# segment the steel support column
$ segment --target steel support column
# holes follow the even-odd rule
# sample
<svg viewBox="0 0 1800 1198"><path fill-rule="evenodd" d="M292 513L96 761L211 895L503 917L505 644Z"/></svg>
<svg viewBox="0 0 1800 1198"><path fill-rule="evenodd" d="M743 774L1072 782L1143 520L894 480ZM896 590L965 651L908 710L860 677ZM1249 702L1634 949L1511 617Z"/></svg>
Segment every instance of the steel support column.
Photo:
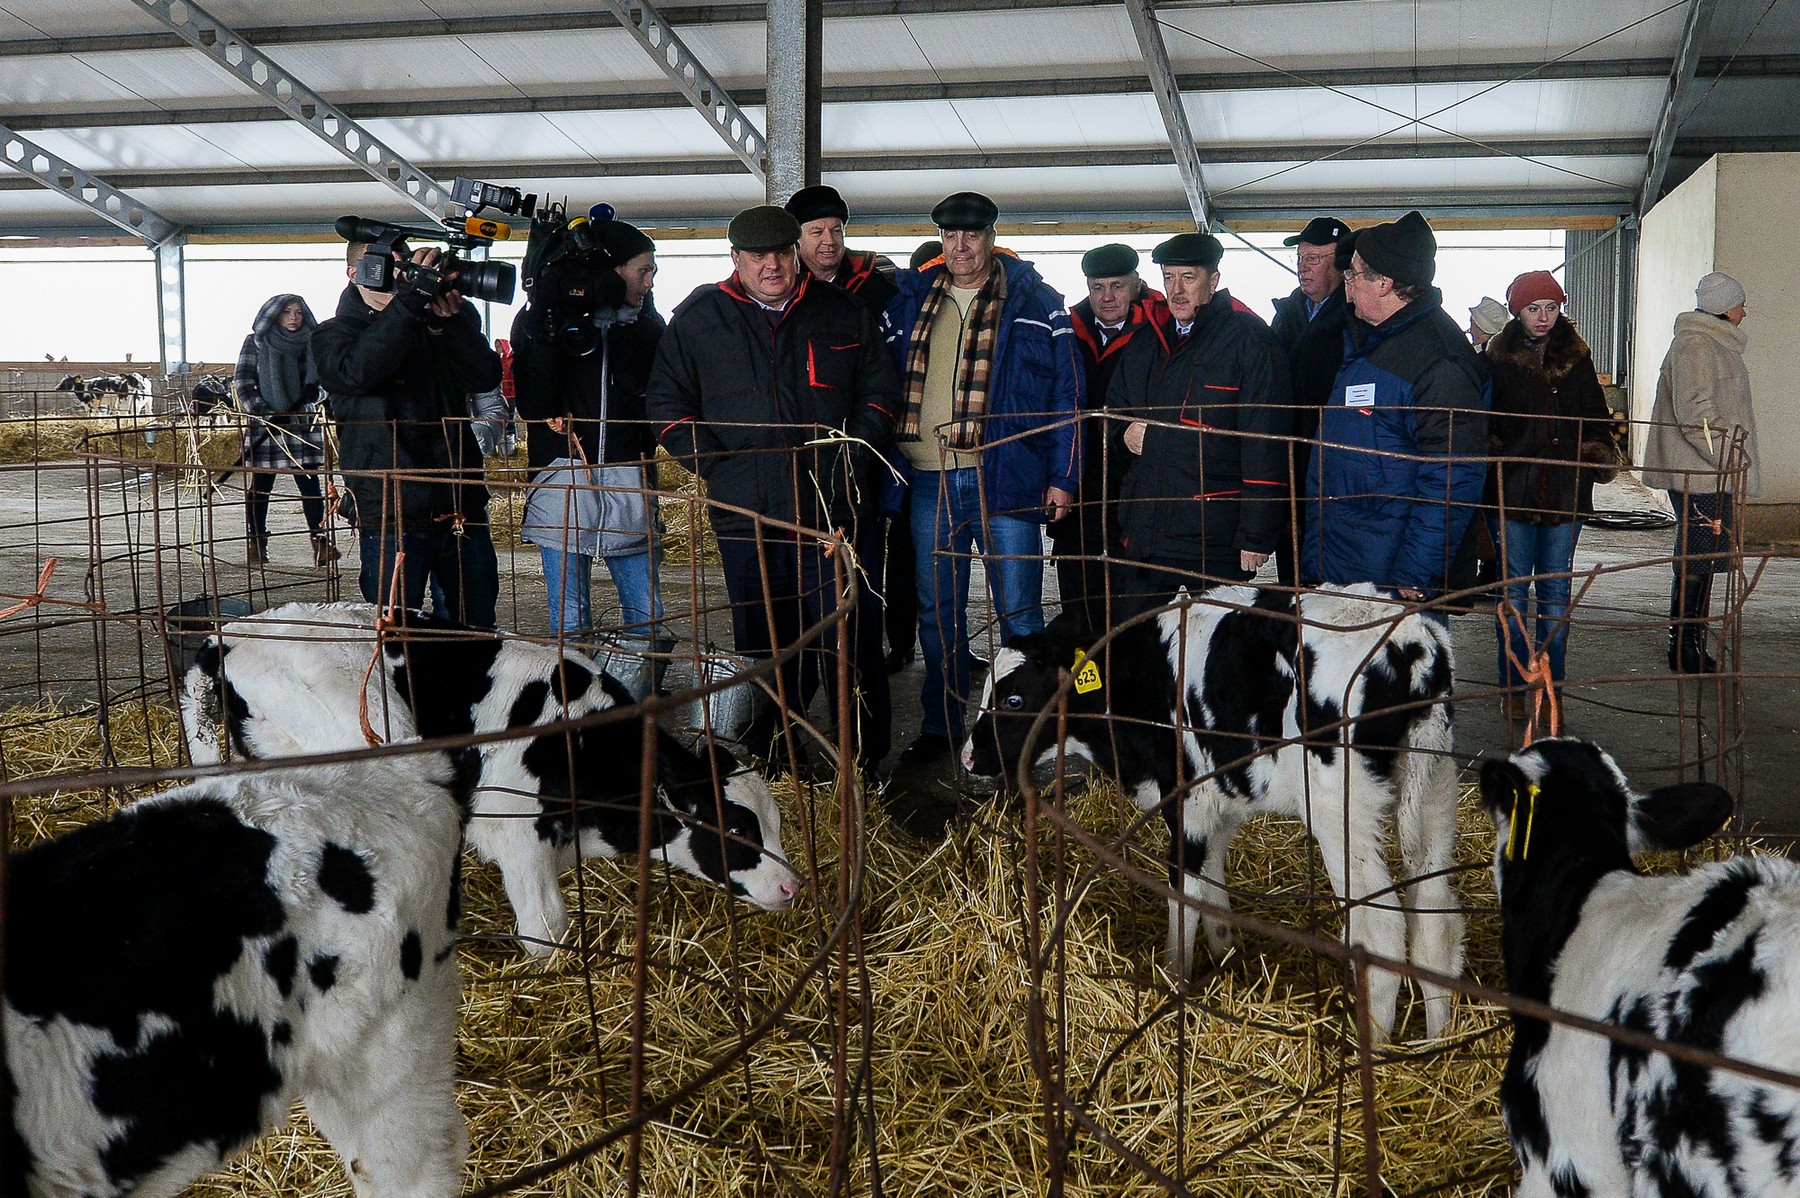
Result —
<svg viewBox="0 0 1800 1198"><path fill-rule="evenodd" d="M766 182L766 141L761 131L710 74L648 0L600 0L649 53L696 110L700 112L759 182Z"/></svg>
<svg viewBox="0 0 1800 1198"><path fill-rule="evenodd" d="M187 325L185 315L185 251L186 237L178 235L155 246L158 322L161 363L165 379L187 370Z"/></svg>
<svg viewBox="0 0 1800 1198"><path fill-rule="evenodd" d="M1690 91L1705 38L1717 6L1717 0L1691 0L1691 6L1662 107L1649 147L1644 180L1639 193L1636 211L1640 219L1660 198L1683 107Z"/></svg>
<svg viewBox="0 0 1800 1198"><path fill-rule="evenodd" d="M156 18L231 74L269 100L367 173L435 221L442 217L448 195L440 185L315 92L297 80L240 35L211 16L191 0L132 0L142 11Z"/></svg>
<svg viewBox="0 0 1800 1198"><path fill-rule="evenodd" d="M800 189L820 182L821 67L823 0L769 0L766 37L768 153L766 187L768 203L781 204Z"/></svg>
<svg viewBox="0 0 1800 1198"><path fill-rule="evenodd" d="M1150 7L1150 0L1125 0L1125 6L1138 41L1152 89L1157 99L1176 165L1181 175L1190 208L1198 228L1208 230L1212 222L1201 164L1160 28Z"/></svg>

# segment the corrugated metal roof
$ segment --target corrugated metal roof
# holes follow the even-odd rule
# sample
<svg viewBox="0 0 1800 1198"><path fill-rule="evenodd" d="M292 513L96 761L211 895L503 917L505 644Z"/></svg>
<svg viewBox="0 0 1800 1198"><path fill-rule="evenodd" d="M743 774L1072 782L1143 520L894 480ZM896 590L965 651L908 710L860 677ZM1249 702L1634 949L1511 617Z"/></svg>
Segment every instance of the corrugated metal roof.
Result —
<svg viewBox="0 0 1800 1198"><path fill-rule="evenodd" d="M1226 218L1317 206L1398 208L1420 200L1490 210L1560 204L1626 211L1637 193L1688 10L1663 0L1309 0L1163 0L1156 8L1213 198ZM625 197L645 223L720 221L762 191L629 33L587 0L542 0L527 13L499 0L327 0L280 12L257 0L210 0L207 8L406 157L444 178L465 166L531 187ZM1125 218L1184 210L1183 189L1124 5L1094 2L927 0L871 16L868 0L827 0L822 131L827 176L862 211L895 218L925 212L944 191L979 187L1022 215ZM62 0L21 12L0 10L0 121L194 228L321 224L349 203L374 215L412 216L405 205L300 126L144 14L115 0ZM1721 149L1790 148L1792 100L1800 73L1800 5L1719 0L1676 148L1675 181L1693 156ZM752 4L667 0L659 5L700 60L761 123L766 29ZM21 177L0 176L0 218L16 229L103 228L87 211Z"/></svg>

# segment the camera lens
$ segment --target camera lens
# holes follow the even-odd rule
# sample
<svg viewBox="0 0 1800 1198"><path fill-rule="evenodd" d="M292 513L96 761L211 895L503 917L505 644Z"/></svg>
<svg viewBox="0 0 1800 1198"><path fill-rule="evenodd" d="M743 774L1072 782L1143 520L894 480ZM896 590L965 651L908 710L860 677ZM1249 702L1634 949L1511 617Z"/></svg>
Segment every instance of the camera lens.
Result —
<svg viewBox="0 0 1800 1198"><path fill-rule="evenodd" d="M516 270L511 263L491 261L458 262L459 277L455 287L465 296L476 299L507 304L512 302L515 294Z"/></svg>
<svg viewBox="0 0 1800 1198"><path fill-rule="evenodd" d="M570 220L565 227L565 236L570 252L583 255L591 253L596 249L598 242L593 230L587 218L577 217Z"/></svg>

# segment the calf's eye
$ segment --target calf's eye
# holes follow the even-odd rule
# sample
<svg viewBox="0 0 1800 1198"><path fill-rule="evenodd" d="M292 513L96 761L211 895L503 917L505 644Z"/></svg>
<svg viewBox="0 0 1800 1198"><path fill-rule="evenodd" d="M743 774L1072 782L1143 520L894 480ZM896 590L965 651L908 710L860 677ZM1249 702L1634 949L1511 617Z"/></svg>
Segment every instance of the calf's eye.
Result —
<svg viewBox="0 0 1800 1198"><path fill-rule="evenodd" d="M1014 694L1005 697L1004 702L1005 709L1017 711L1024 706L1024 701L1022 695Z"/></svg>

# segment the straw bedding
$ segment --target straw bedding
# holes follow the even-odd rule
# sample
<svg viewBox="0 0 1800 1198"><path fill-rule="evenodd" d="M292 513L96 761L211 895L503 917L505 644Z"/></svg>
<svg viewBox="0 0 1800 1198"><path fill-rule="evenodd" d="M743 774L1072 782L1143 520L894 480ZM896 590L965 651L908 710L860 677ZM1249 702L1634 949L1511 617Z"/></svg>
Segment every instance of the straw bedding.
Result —
<svg viewBox="0 0 1800 1198"><path fill-rule="evenodd" d="M1353 1033L1331 968L1265 943L1198 983L1186 1005L1171 1004L1150 963L1163 935L1164 903L1108 871L1078 898L1062 948L1066 989L1054 1037L1067 1043L1069 1088L1107 1131L1162 1170L1187 1170L1192 1193L1361 1194L1362 1116L1354 1060ZM1020 815L996 800L931 852L909 841L878 811L871 816L863 917L871 1021L866 1040L853 999L865 982L852 971L849 1077L868 1067L863 1100L873 1109L850 1154L850 1192L871 1193L870 1127L885 1194L1042 1195L1049 1183L1040 1091L1029 1062ZM635 869L629 864L594 863L565 880L589 956L564 951L546 963L524 960L503 937L513 924L493 868L472 868L468 881L460 1074L474 1144L467 1183L484 1185L584 1142L623 1117L629 1084ZM812 980L778 1028L737 1065L644 1134L640 1192L650 1195L822 1194L829 1188L835 999L826 981ZM646 1094L665 1095L732 1048L802 974L833 914L820 902L780 915L757 914L714 890L657 869L649 895ZM1382 1061L1377 1077L1382 1177L1396 1193L1504 1194L1512 1176L1495 1097L1506 1040L1497 1011L1463 1003L1440 1056ZM350 1193L337 1160L302 1119L192 1194ZM42 705L11 710L0 724L7 770L13 778L90 769L102 762L92 715ZM1292 894L1325 887L1310 843L1294 824L1263 821L1247 828L1233 857L1233 885ZM798 864L813 846L825 896L835 894L837 817L832 793L781 788L786 846ZM1077 1136L1067 1177L1070 1195L1162 1194L1084 1131ZM87 790L19 801L15 845L104 813L110 800ZM119 762L168 761L174 714L154 706L114 716L113 740ZM624 1192L626 1150L623 1141L526 1192L563 1195ZM1096 787L1070 802L1083 827L1113 834L1134 814L1110 788ZM1491 984L1499 978L1494 916L1471 917L1471 974ZM1465 801L1462 861L1478 867L1492 846L1485 820ZM1306 923L1305 905L1242 896L1240 910L1293 925ZM1467 905L1492 912L1491 882L1479 867L1459 878ZM1065 872L1078 875L1091 858L1071 848ZM1132 850L1155 872L1157 844Z"/></svg>

